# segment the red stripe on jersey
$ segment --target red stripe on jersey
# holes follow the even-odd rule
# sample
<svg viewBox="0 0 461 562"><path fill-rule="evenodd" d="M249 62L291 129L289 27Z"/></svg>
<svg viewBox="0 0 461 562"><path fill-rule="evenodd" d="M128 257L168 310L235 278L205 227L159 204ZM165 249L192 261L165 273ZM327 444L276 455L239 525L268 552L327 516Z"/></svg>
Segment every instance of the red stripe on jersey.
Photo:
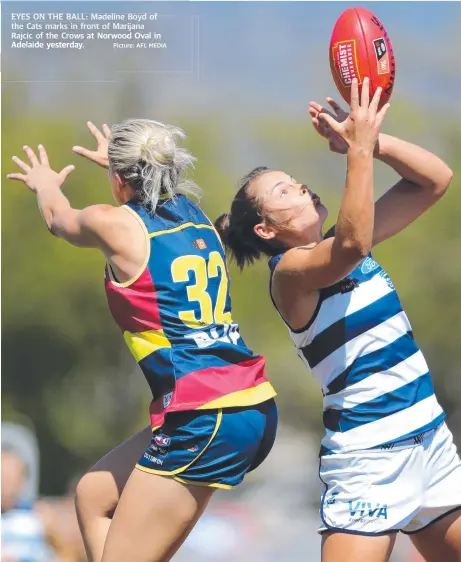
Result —
<svg viewBox="0 0 461 562"><path fill-rule="evenodd" d="M192 372L178 379L171 400L167 405L167 413L194 410L219 398L244 390L254 388L268 381L264 368L265 362L263 355L238 364L221 367L212 367ZM151 427L157 427L163 424L163 418L166 412L163 402L163 396L150 404Z"/></svg>
<svg viewBox="0 0 461 562"><path fill-rule="evenodd" d="M121 287L111 281L109 274L106 267L105 285L108 302L110 310L115 321L123 332L127 330L134 333L152 330L160 330L162 326L160 316L156 290L148 268L146 268L137 280L127 287Z"/></svg>

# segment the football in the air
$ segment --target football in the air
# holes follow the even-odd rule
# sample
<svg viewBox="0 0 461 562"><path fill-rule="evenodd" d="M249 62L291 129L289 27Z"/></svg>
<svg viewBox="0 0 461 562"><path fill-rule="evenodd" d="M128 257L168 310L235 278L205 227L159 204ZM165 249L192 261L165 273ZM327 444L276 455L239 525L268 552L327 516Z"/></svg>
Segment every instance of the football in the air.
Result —
<svg viewBox="0 0 461 562"><path fill-rule="evenodd" d="M370 99L378 87L383 87L380 102L380 108L389 101L394 87L396 68L394 52L390 38L382 22L370 10L360 7L346 9L339 17L336 22L331 36L330 47L330 66L335 83L343 99L349 104L351 99L351 85L353 78L357 78L360 92L364 77L370 77Z"/></svg>

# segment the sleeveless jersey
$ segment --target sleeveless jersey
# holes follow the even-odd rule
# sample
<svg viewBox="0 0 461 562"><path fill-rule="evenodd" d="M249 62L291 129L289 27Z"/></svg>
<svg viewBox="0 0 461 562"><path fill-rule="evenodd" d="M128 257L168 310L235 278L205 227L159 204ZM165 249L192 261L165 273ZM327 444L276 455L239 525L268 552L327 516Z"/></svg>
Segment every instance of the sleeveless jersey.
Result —
<svg viewBox="0 0 461 562"><path fill-rule="evenodd" d="M240 334L238 325L232 321L229 281L224 252L219 236L208 218L195 204L182 195L160 201L153 215L144 207L133 202L126 203L125 208L139 220L145 232L148 248L145 264L137 276L126 283L117 282L110 267L106 266L105 285L108 302L113 317L123 333L125 341L144 374L153 394L153 400L150 410L152 427L163 425L164 415L168 412L254 405L274 397L275 393L265 374L265 362L262 356L254 354L245 344Z"/></svg>
<svg viewBox="0 0 461 562"><path fill-rule="evenodd" d="M326 433L322 441L321 455L365 449L381 446L392 447L392 443L416 436L439 425L445 416L435 396L430 373L425 360L413 337L412 330L389 275L369 254L342 282L321 290L318 304L312 318L303 329L294 330L287 326L300 358L311 371L321 387L323 395L323 418ZM271 279L275 269L283 254L270 259Z"/></svg>

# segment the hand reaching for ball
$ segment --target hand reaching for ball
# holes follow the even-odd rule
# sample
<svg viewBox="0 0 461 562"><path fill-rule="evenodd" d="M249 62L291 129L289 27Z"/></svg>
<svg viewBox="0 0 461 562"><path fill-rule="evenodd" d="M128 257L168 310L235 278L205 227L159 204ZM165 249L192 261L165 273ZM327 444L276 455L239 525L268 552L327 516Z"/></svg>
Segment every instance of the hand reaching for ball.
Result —
<svg viewBox="0 0 461 562"><path fill-rule="evenodd" d="M310 101L309 113L311 116L314 129L323 137L328 140L330 151L341 154L346 154L348 148L346 143L338 134L333 131L326 121L322 120L319 116L320 113L326 113L335 118L338 122L342 122L346 120L349 114L340 107L330 96L325 99L332 109L334 113L333 113L320 104L314 101Z"/></svg>
<svg viewBox="0 0 461 562"><path fill-rule="evenodd" d="M351 111L348 115L330 98L326 99L335 112L335 115L315 102L311 102L309 111L314 127L320 135L328 139L330 148L333 152L345 153L353 146L363 150L373 150L377 142L381 125L389 107L388 103L378 110L382 90L379 86L370 101L369 91L369 79L365 77L361 93L359 93L358 83L357 79L353 79L351 89Z"/></svg>

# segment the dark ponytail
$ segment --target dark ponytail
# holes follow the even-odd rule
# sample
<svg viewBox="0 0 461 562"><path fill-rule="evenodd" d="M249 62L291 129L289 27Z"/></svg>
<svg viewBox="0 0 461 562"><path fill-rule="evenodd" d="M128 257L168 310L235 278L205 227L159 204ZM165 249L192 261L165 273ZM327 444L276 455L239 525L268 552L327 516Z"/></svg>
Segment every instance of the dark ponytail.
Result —
<svg viewBox="0 0 461 562"><path fill-rule="evenodd" d="M252 181L271 170L266 167L257 167L239 181L239 189L231 205L231 210L229 214L223 214L216 219L214 225L231 257L241 270L246 265L251 265L263 254L270 257L276 255L283 250L277 243L271 243L259 237L254 231L254 227L262 221L262 217L259 211L257 200L248 193Z"/></svg>

